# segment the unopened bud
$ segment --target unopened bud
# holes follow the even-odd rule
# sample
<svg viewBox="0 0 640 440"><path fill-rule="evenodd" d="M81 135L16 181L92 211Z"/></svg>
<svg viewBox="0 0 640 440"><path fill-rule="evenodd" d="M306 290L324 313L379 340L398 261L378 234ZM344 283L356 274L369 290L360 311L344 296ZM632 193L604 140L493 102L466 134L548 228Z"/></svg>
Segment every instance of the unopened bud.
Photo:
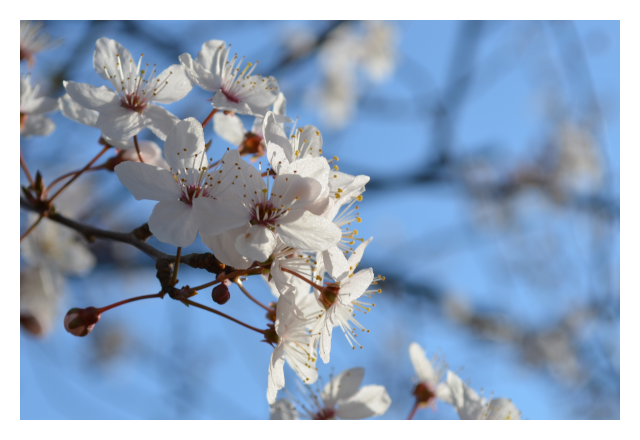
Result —
<svg viewBox="0 0 640 440"><path fill-rule="evenodd" d="M222 283L213 288L212 293L212 298L214 302L221 305L225 304L230 298L230 293L226 283Z"/></svg>
<svg viewBox="0 0 640 440"><path fill-rule="evenodd" d="M100 319L101 315L96 307L89 307L85 309L73 308L68 311L64 319L64 325L66 330L73 335L82 337L88 335L93 329L95 325Z"/></svg>

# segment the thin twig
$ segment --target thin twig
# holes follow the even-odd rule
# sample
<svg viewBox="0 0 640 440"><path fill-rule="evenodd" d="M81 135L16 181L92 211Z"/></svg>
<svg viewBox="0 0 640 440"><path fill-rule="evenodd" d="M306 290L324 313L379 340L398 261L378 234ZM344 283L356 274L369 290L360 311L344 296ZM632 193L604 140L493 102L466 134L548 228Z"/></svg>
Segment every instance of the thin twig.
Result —
<svg viewBox="0 0 640 440"><path fill-rule="evenodd" d="M239 279L239 275L238 277L235 277L233 281L248 298L268 312L273 312L273 310L267 306L266 306L252 296L244 287Z"/></svg>
<svg viewBox="0 0 640 440"><path fill-rule="evenodd" d="M72 183L93 165L111 146L105 146L84 168L70 180L48 200L49 203L53 202L54 199L61 193Z"/></svg>
<svg viewBox="0 0 640 440"><path fill-rule="evenodd" d="M32 177L24 159L21 150L20 152L20 163L23 170L26 176L29 181L31 187L33 188L34 186L34 181Z"/></svg>
<svg viewBox="0 0 640 440"><path fill-rule="evenodd" d="M264 335L264 331L251 326L228 315L216 310L195 302L191 300L187 299L183 299L182 302L189 305L200 308L218 315L237 323L245 327Z"/></svg>
<svg viewBox="0 0 640 440"><path fill-rule="evenodd" d="M41 213L39 217L32 226L21 236L20 240L22 243L22 240L30 234L36 227L44 217L43 213L42 215Z"/></svg>
<svg viewBox="0 0 640 440"><path fill-rule="evenodd" d="M156 260L163 258L166 259L171 259L175 258L157 249L135 236L134 232L117 232L99 229L88 225L82 224L63 216L59 214L48 214L48 218L53 221L75 230L84 236L89 242L96 238L101 238L126 243L132 245L151 257ZM25 199L21 197L20 203L23 208L37 213L42 214L43 210L35 208Z"/></svg>

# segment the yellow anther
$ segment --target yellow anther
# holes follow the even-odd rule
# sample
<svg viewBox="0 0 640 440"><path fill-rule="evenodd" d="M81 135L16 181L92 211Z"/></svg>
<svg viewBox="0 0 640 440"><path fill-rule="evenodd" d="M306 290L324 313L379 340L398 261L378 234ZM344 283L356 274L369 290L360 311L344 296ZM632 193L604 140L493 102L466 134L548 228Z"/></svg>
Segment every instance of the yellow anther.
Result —
<svg viewBox="0 0 640 440"><path fill-rule="evenodd" d="M333 156L333 158L335 161L339 161L339 158L337 156Z"/></svg>

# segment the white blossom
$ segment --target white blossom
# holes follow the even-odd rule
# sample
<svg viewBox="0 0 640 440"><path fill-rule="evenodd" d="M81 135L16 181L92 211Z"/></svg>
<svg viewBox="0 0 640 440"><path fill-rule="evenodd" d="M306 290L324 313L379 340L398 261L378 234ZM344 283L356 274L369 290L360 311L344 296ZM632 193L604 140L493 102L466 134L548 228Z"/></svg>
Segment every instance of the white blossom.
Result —
<svg viewBox="0 0 640 440"><path fill-rule="evenodd" d="M40 96L40 86L39 84L32 88L30 82L30 75L20 76L20 135L26 137L34 135L43 136L50 134L54 130L55 125L51 119L42 114L58 110L58 100L44 96Z"/></svg>
<svg viewBox="0 0 640 440"><path fill-rule="evenodd" d="M197 201L209 215L199 229L205 234L214 236L226 231L224 241L229 242L235 237L234 248L240 255L250 260L263 261L267 260L277 246L279 237L286 245L299 250L310 251L324 250L330 247L340 239L340 230L332 223L316 214L326 203L321 197L322 185L312 178L294 174L277 175L271 184L271 177L265 182L258 170L240 158L237 167L239 179L233 190L235 197L224 200L213 200L207 197Z"/></svg>
<svg viewBox="0 0 640 440"><path fill-rule="evenodd" d="M461 420L521 420L521 413L510 399L501 398L488 400L478 395L476 391L464 384L458 376L450 371L447 374L447 379L446 384L449 389L449 396Z"/></svg>
<svg viewBox="0 0 640 440"><path fill-rule="evenodd" d="M285 380L283 367L285 360L303 382L307 384L314 383L317 379L316 354L312 343L312 339L307 330L307 320L300 310L296 307L294 290L290 288L280 296L276 308L275 331L279 340L273 351L269 367L269 374L267 392L267 399L270 404L274 404L278 390L284 387Z"/></svg>
<svg viewBox="0 0 640 440"><path fill-rule="evenodd" d="M374 276L373 270L370 268L354 272L362 257L365 249L371 239L362 243L350 257L346 271L342 273L330 283L325 285L322 290L315 289L316 299L323 310L315 317L316 321L312 330L314 336L319 343L320 354L323 361L327 364L330 360L331 340L334 327L339 327L354 350L356 346L363 347L356 339L358 331L368 332L355 318L355 311L367 314L376 303L368 303L358 300L363 295L370 296L382 292L379 288L369 289L372 283L376 284L382 278ZM320 282L324 280L325 267L319 255L316 280Z"/></svg>
<svg viewBox="0 0 640 440"><path fill-rule="evenodd" d="M100 113L95 125L107 136L117 140L127 140L147 127L163 140L179 120L165 109L154 104L154 102L168 104L182 99L192 88L192 83L181 65L175 64L158 74L155 65L143 64L143 54L136 64L129 51L116 41L103 37L96 41L93 63L96 71L102 78L110 82L113 90L105 86L95 87L88 84L65 81L64 85L69 96L81 106Z"/></svg>
<svg viewBox="0 0 640 440"><path fill-rule="evenodd" d="M382 415L388 410L391 400L384 386L376 385L368 385L360 387L364 374L364 368L352 368L341 373L330 381L318 394L314 393L311 387L307 386L304 395L305 401L297 403L301 410L296 409L294 405L286 399L281 399L271 408L271 419L290 420L297 419L301 413L304 418L315 420L357 420Z"/></svg>
<svg viewBox="0 0 640 440"><path fill-rule="evenodd" d="M27 59L30 67L34 62L34 55L39 52L46 49L51 48L59 43L61 40L52 40L51 36L42 30L43 24L39 22L26 21L20 20L20 60Z"/></svg>
<svg viewBox="0 0 640 440"><path fill-rule="evenodd" d="M446 385L440 382L446 368L446 366L436 362L433 365L426 356L426 352L416 343L414 342L409 345L409 355L418 379L418 383L414 391L414 394L422 406L431 406L435 409L436 400L440 399L448 403L452 403L450 388Z"/></svg>
<svg viewBox="0 0 640 440"><path fill-rule="evenodd" d="M252 74L258 63L254 64L249 63L241 70L242 63L245 57L239 59L237 54L228 62L229 47L223 40L211 40L203 44L195 60L187 53L180 55L180 61L193 81L205 90L215 92L211 102L214 109L227 110L247 115L263 116L267 110L275 101L279 93L277 82L275 78Z"/></svg>
<svg viewBox="0 0 640 440"><path fill-rule="evenodd" d="M122 184L126 186L137 200L146 199L160 201L154 208L148 223L151 232L161 241L177 246L188 246L194 241L199 229L199 224L208 221L206 213L197 201L207 197L213 199L221 195L233 183L235 165L240 159L235 150L227 152L218 166L210 169L205 149L204 134L200 123L192 117L179 122L167 137L164 148L165 157L170 167L170 171L144 163L126 161L116 166L115 171Z"/></svg>

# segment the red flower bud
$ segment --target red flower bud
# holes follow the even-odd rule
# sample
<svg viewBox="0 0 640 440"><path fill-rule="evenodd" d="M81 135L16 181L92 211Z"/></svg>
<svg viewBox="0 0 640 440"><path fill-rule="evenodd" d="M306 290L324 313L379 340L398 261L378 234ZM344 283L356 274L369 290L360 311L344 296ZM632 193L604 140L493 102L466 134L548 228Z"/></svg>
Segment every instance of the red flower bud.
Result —
<svg viewBox="0 0 640 440"><path fill-rule="evenodd" d="M225 304L230 298L229 289L225 283L222 283L213 288L212 293L212 298L214 302L221 305Z"/></svg>
<svg viewBox="0 0 640 440"><path fill-rule="evenodd" d="M68 311L64 319L64 325L66 330L73 335L82 337L88 335L93 329L95 325L100 319L101 315L96 307L89 307L85 309L73 308Z"/></svg>

